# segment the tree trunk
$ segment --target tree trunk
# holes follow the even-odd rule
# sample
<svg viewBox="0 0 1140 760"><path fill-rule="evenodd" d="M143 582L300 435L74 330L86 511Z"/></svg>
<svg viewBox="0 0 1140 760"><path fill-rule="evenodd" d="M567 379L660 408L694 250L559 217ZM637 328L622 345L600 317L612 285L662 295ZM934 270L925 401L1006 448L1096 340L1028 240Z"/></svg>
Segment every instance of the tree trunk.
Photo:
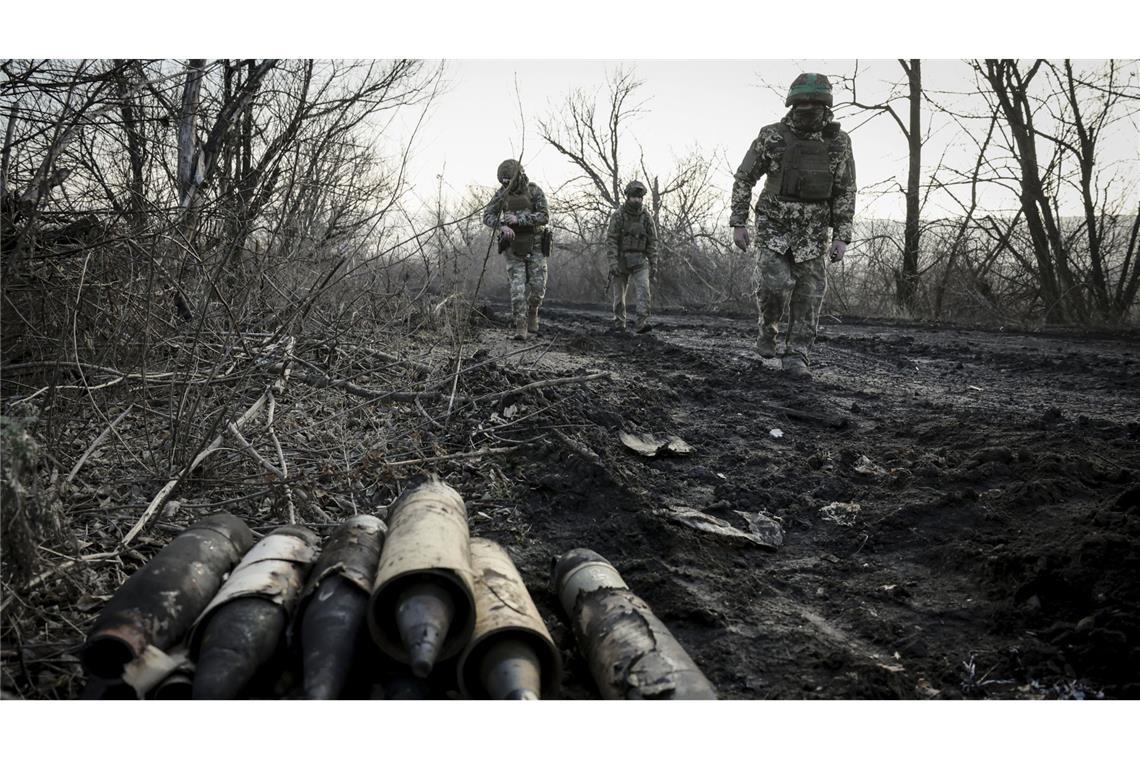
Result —
<svg viewBox="0 0 1140 760"><path fill-rule="evenodd" d="M127 74L127 61L116 61L116 81L121 101L120 112L127 141L128 160L130 165L129 196L129 223L135 235L141 235L146 226L145 192L144 187L144 141L139 132L138 119Z"/></svg>
<svg viewBox="0 0 1140 760"><path fill-rule="evenodd" d="M1046 320L1067 321L1071 319L1083 320L1085 316L1081 295L1077 290L1069 265L1067 251L1046 193L1036 148L1036 134L1028 88L1042 62L1038 60L1023 78L1014 61L987 59L984 75L997 98L1013 141L1014 152L1020 168L1020 202L1032 240Z"/></svg>
<svg viewBox="0 0 1140 760"><path fill-rule="evenodd" d="M900 61L907 75L909 88L909 120L907 133L909 165L906 192L906 212L901 271L897 286L897 304L904 309L912 312L916 305L920 236L920 188L922 143L921 122L921 100L922 96L921 73L921 63L919 59L911 59L909 63Z"/></svg>
<svg viewBox="0 0 1140 760"><path fill-rule="evenodd" d="M182 104L178 132L178 161L177 178L180 208L190 212L199 179L197 169L199 154L197 146L196 124L202 79L204 74L205 59L190 59L187 66L186 78L183 90Z"/></svg>

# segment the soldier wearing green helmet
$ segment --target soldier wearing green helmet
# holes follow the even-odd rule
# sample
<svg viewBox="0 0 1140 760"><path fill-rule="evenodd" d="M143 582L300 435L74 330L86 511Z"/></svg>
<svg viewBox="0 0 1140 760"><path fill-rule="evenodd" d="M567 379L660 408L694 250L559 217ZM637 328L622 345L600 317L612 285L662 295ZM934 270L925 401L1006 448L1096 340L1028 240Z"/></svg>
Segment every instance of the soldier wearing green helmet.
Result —
<svg viewBox="0 0 1140 760"><path fill-rule="evenodd" d="M734 243L746 252L752 243L747 226L752 189L762 176L766 178L755 207L756 231L753 278L759 313L758 353L766 359L781 355L781 365L791 376L811 378L808 361L826 288L825 253L832 262L841 261L851 240L856 191L856 178L850 138L832 118L832 87L825 75L805 72L793 80L785 104L791 108L781 121L764 127L750 146L734 177L730 223L734 230ZM790 310L784 350L780 352L778 327L785 305Z"/></svg>
<svg viewBox="0 0 1140 760"><path fill-rule="evenodd" d="M626 289L632 285L636 321L634 327L637 334L650 331L650 284L656 269L657 234L652 217L643 207L643 199L647 192L646 185L634 179L625 186L625 200L621 207L612 214L607 228L606 247L610 278L613 288L614 328L625 329L626 319Z"/></svg>
<svg viewBox="0 0 1140 760"><path fill-rule="evenodd" d="M537 335L539 328L538 312L546 291L547 273L546 251L541 243L548 220L548 205L544 194L539 186L529 181L520 162L512 158L501 162L496 172L500 186L484 210L483 221L488 227L499 228L499 250L504 255L510 287L513 333L511 340L525 340L530 335Z"/></svg>

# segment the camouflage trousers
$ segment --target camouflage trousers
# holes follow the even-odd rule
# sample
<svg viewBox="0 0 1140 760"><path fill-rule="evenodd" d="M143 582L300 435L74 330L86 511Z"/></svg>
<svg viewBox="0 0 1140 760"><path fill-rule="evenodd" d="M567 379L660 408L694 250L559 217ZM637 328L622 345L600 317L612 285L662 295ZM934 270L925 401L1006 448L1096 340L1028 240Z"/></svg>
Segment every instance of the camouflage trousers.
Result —
<svg viewBox="0 0 1140 760"><path fill-rule="evenodd" d="M775 343L779 332L779 323L786 307L789 313L785 353L797 353L806 360L816 337L819 314L827 286L825 253L828 243L828 230L812 230L796 235L787 234L758 223L753 276L753 287L759 311L760 340Z"/></svg>
<svg viewBox="0 0 1140 760"><path fill-rule="evenodd" d="M516 255L514 246L504 253L510 290L512 316L515 324L527 318L528 307L540 305L545 295L547 279L547 261L538 244L532 244L525 255Z"/></svg>
<svg viewBox="0 0 1140 760"><path fill-rule="evenodd" d="M651 299L650 288L650 270L648 266L644 266L632 272L623 272L615 275L612 283L613 289L613 310L615 321L622 323L626 322L626 299L627 289L632 286L632 292L634 311L637 321L637 327L645 324L649 320Z"/></svg>

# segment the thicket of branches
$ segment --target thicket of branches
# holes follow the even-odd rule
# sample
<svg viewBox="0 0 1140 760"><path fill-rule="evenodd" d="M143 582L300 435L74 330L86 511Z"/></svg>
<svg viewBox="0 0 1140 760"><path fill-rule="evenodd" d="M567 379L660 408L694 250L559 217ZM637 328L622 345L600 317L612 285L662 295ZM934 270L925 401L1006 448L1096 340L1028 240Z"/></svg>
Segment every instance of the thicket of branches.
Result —
<svg viewBox="0 0 1140 760"><path fill-rule="evenodd" d="M4 132L0 237L3 273L4 492L4 576L27 578L37 567L37 547L60 521L51 508L76 478L63 472L80 459L88 420L110 435L122 418L140 437L123 445L139 477L159 483L190 466L248 408L267 409L273 426L274 386L297 355L325 356L366 322L378 346L405 329L417 295L398 279L408 230L395 213L406 187L403 154L382 155L376 144L387 120L400 110L420 111L439 86L439 69L411 60L365 62L192 59L186 62L129 60L3 61Z"/></svg>

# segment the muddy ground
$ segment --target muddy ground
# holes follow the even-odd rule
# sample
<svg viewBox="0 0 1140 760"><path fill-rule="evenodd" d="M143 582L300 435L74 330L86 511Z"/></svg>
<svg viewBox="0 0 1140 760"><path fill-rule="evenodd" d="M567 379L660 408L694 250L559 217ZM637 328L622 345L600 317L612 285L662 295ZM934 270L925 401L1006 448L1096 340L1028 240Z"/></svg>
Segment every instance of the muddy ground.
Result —
<svg viewBox="0 0 1140 760"><path fill-rule="evenodd" d="M518 522L505 530L476 516L473 529L509 545L569 660L566 696L591 697L589 678L545 582L552 555L578 545L603 553L662 618L726 698L1140 697L1140 345L1129 339L826 321L813 359L814 381L794 381L751 352L755 322L748 318L664 315L647 336L607 333L607 315L595 309L548 306L539 352L505 360L567 374L609 369L614 380L566 390L581 418L564 432L585 451L564 444L512 462ZM669 518L674 507L690 507L748 530L747 514L763 513L782 524L785 543L773 551L696 530ZM695 450L687 457L642 459L618 442L622 431L678 435ZM515 349L490 329L481 338L491 353Z"/></svg>
<svg viewBox="0 0 1140 760"><path fill-rule="evenodd" d="M549 584L552 558L576 546L603 553L664 621L725 698L1137 698L1140 691L1140 345L1134 337L1063 333L1041 334L825 320L813 359L814 381L793 380L753 354L754 318L668 314L645 336L609 332L607 314L597 308L547 305L541 337L523 346L506 340L503 304L492 305L469 343L456 391L474 400L465 405L437 392L412 402L370 401L333 389L292 383L279 401L278 424L301 519L326 537L339 520L359 509L379 512L417 472L434 468L466 497L472 534L499 540L511 553L565 658L564 698L598 697ZM134 410L120 425L122 448L112 439L87 461L78 480L91 484L64 499L62 509L79 544L52 555L110 557L99 562L63 562L5 603L4 689L24 697L75 697L84 686L75 654L101 605L126 577L200 514L225 507L263 534L282 521L281 490L232 446L179 487L177 499L128 552L115 546L167 476L163 457L183 461L164 436L162 417ZM373 350L316 340L299 349L308 366L364 386L413 387ZM417 329L391 326L392 342L374 334L375 345L423 360L425 390L447 365L447 342L426 319ZM676 511L687 507L746 532L757 515L780 525L784 542L774 550L678 522ZM689 456L643 458L618 441L621 432L679 436L694 449ZM106 426L106 420L78 413L67 424L73 451L55 453L65 470ZM480 401L492 392L605 370L609 379L552 386ZM255 377L229 408L241 409L265 387ZM140 397L126 394L105 410L107 418ZM510 452L463 458L482 446ZM178 402L153 393L152 409ZM250 433L253 444L269 452L269 442ZM206 427L183 440L210 439Z"/></svg>

